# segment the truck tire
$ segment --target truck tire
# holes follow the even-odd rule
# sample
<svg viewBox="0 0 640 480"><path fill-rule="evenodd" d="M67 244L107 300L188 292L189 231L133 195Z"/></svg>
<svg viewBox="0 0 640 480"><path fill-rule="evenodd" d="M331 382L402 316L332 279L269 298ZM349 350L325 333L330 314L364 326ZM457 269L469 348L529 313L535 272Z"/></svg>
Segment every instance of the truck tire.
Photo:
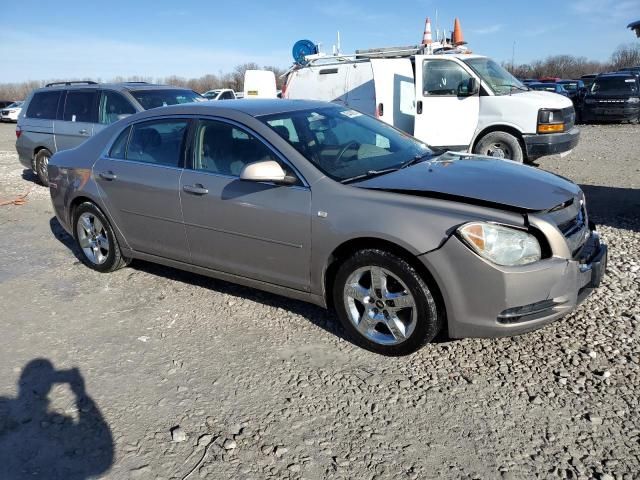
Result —
<svg viewBox="0 0 640 480"><path fill-rule="evenodd" d="M524 160L524 153L521 145L518 139L511 134L503 131L495 131L487 134L478 141L473 149L473 153L499 158L508 159L522 164Z"/></svg>

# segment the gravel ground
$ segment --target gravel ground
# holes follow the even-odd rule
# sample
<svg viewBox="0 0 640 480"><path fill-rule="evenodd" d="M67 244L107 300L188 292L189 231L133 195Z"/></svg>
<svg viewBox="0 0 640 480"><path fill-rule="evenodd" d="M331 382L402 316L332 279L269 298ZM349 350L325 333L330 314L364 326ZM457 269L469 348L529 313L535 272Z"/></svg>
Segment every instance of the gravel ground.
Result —
<svg viewBox="0 0 640 480"><path fill-rule="evenodd" d="M383 358L358 348L343 338L333 315L311 305L142 262L107 276L91 271L76 260L71 240L54 220L47 191L19 166L13 147L13 125L0 125L0 199L30 191L25 205L0 207L0 337L0 478L79 479L98 477L122 479L265 478L409 479L424 478L576 478L625 479L640 478L640 301L640 166L637 155L640 145L637 126L587 126L577 149L566 158L550 157L539 161L540 167L557 172L584 185L590 210L610 248L609 269L602 286L571 315L543 329L516 338L441 341L405 358Z"/></svg>

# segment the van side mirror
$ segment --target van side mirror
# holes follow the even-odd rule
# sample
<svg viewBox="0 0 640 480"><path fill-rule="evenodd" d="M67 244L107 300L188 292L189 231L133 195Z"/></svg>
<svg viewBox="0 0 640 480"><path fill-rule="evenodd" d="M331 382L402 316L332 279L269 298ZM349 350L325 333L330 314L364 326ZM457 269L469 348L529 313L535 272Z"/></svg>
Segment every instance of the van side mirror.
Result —
<svg viewBox="0 0 640 480"><path fill-rule="evenodd" d="M457 94L462 97L471 96L477 94L479 90L479 86L477 81L474 77L470 77L465 81L460 82L458 86L458 90Z"/></svg>
<svg viewBox="0 0 640 480"><path fill-rule="evenodd" d="M270 182L278 184L287 185L293 184L296 182L296 178L288 175L286 173L279 163L273 160L266 160L264 161L254 162L244 166L240 173L240 179L245 181L260 182Z"/></svg>

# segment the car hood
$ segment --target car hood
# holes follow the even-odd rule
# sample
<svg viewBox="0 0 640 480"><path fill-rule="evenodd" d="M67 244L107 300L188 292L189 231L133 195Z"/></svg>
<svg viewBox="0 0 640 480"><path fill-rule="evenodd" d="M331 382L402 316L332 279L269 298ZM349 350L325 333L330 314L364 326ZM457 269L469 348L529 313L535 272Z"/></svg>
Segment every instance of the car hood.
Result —
<svg viewBox="0 0 640 480"><path fill-rule="evenodd" d="M510 161L475 155L447 152L431 160L422 162L407 168L352 184L361 188L381 190L403 194L445 199L524 213L549 210L572 201L580 196L580 188L573 182L551 173Z"/></svg>

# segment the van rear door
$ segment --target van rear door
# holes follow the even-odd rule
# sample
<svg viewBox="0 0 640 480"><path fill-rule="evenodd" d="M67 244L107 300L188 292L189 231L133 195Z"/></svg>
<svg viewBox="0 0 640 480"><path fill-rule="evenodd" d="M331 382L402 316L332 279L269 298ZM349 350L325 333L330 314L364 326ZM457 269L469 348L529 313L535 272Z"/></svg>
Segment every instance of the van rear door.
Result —
<svg viewBox="0 0 640 480"><path fill-rule="evenodd" d="M372 66L370 62L355 62L346 69L347 73L346 104L353 109L369 115L375 115L375 90L373 77Z"/></svg>
<svg viewBox="0 0 640 480"><path fill-rule="evenodd" d="M410 59L406 58L398 59L371 59L375 89L375 106L376 116L381 120L412 135L414 135L415 93L413 68Z"/></svg>
<svg viewBox="0 0 640 480"><path fill-rule="evenodd" d="M324 65L304 67L293 71L290 75L284 97L290 99L305 99L326 101L333 102L347 106L347 72L349 67L353 68L350 64L346 65L330 64Z"/></svg>
<svg viewBox="0 0 640 480"><path fill-rule="evenodd" d="M479 86L479 79L455 59L444 56L432 56L416 55L415 60L416 83L416 110L414 136L431 145L439 147L446 147L453 150L466 150L470 144L478 124L480 103L478 94L468 95L466 89L469 78L475 78Z"/></svg>

